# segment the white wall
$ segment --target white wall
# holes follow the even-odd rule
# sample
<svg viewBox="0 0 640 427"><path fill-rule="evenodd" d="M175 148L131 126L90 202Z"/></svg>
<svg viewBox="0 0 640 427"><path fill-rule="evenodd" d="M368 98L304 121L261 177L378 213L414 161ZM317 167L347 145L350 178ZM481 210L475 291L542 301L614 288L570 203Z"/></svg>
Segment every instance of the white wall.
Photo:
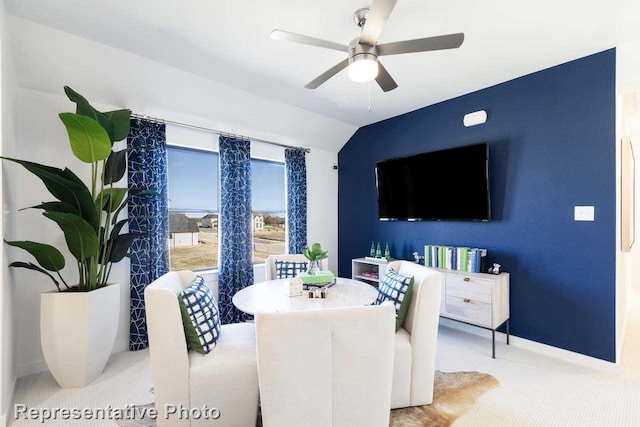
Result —
<svg viewBox="0 0 640 427"><path fill-rule="evenodd" d="M337 153L314 149L307 156L307 222L308 232L307 239L309 243L319 242L324 250L328 250L329 270L338 273L338 201L337 197L338 189L338 170L334 170L333 166L338 164Z"/></svg>
<svg viewBox="0 0 640 427"><path fill-rule="evenodd" d="M84 179L89 179L89 170L73 156L68 146L66 133L57 115L60 111L73 111L73 105L62 94L62 85L58 95L18 87L16 135L17 144L16 157L60 167L68 166ZM331 168L337 163L337 152L326 151L313 147L307 157L308 179L308 236L310 242L318 241L331 252L330 267L337 271L337 172ZM46 369L40 347L39 324L39 299L41 293L54 287L46 277L34 272L21 271L15 273L17 278L17 333L18 337L17 348L19 376L23 376ZM61 248L66 247L62 234L55 224L42 218L38 211L23 211L16 214L16 209L37 204L51 199L39 180L19 167L7 177L8 185L16 189L16 199L11 214L16 217L15 239L43 241ZM114 352L128 349L129 290L128 259L113 268L111 279L122 284L120 325ZM216 149L218 139L210 133L200 132L167 125L167 140L171 143ZM283 148L261 143L252 143L252 156L283 161ZM162 117L213 127L206 118L187 115L181 112L156 109L153 114ZM125 101L116 106L97 103L92 97L92 93L73 84L74 77L82 72L69 73L69 81L71 86L80 91L100 110L131 106ZM207 274L205 278L217 292L217 278L215 274ZM255 277L257 281L264 280L263 266L255 266ZM13 260L22 259L22 253L11 250L10 255ZM74 270L70 264L63 274L76 278ZM110 83L117 89L119 83L115 80Z"/></svg>
<svg viewBox="0 0 640 427"><path fill-rule="evenodd" d="M0 373L0 425L4 427L15 388L17 374L16 361L16 335L14 318L15 308L15 288L12 273L8 267L6 247L0 243L0 257L2 264L0 283L0 352L1 356ZM7 17L4 6L4 2L0 0L0 89L1 95L0 118L0 155L10 156L14 153L15 141L13 133L15 90L15 80L14 65L7 26ZM6 178L12 167L0 161L0 206L3 212L0 224L0 236L9 239L13 237L14 219L9 215L4 212L11 210L13 206L13 190Z"/></svg>

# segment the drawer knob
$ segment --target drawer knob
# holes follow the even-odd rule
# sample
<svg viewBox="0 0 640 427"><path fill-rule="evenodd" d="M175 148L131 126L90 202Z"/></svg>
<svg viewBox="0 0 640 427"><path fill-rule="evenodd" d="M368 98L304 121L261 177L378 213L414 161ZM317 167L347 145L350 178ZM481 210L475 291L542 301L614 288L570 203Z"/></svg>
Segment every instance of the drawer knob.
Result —
<svg viewBox="0 0 640 427"><path fill-rule="evenodd" d="M463 301L466 303L470 303L471 302L470 299L464 299Z"/></svg>
<svg viewBox="0 0 640 427"><path fill-rule="evenodd" d="M463 281L468 282L470 281L470 278L469 277L465 277L463 280Z"/></svg>

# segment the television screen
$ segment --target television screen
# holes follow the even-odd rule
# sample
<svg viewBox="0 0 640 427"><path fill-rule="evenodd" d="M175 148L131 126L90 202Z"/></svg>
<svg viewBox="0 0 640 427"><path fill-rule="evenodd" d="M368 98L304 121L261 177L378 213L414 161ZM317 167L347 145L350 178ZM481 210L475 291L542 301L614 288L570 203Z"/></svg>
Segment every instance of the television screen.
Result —
<svg viewBox="0 0 640 427"><path fill-rule="evenodd" d="M490 221L489 172L489 153L488 142L466 146L424 153L408 157L392 159L378 162L376 166L376 176L379 216L380 220L465 220Z"/></svg>

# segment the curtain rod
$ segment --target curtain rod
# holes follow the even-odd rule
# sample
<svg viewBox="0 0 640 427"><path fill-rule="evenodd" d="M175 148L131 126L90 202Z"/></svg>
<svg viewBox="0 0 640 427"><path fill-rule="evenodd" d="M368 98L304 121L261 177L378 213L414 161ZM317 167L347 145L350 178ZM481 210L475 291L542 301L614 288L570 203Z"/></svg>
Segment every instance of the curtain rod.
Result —
<svg viewBox="0 0 640 427"><path fill-rule="evenodd" d="M168 124L214 133L224 136L242 139L246 139L254 141L282 147L295 149L310 153L311 149L309 148L293 146L277 142L230 133L200 126L183 123L165 119L158 118L142 114L132 113L131 118L138 118L158 123Z"/></svg>

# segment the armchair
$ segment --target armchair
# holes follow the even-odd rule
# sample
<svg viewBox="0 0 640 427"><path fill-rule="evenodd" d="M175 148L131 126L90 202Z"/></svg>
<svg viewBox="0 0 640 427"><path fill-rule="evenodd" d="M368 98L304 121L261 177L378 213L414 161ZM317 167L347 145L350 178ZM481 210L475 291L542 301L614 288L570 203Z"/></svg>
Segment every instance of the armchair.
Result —
<svg viewBox="0 0 640 427"><path fill-rule="evenodd" d="M385 303L379 306L369 306L277 313L257 313L256 321L258 369L262 407L263 425L267 427L301 426L310 427L389 427L395 320L395 312L392 303Z"/></svg>
<svg viewBox="0 0 640 427"><path fill-rule="evenodd" d="M443 275L438 271L407 261L393 261L388 264L388 268L400 273L414 277L413 293L407 315L402 326L395 334L395 348L391 405L392 409L430 404L433 400L433 392L435 369L436 346L438 329L439 311L443 281Z"/></svg>
<svg viewBox="0 0 640 427"><path fill-rule="evenodd" d="M189 284L195 276L190 270L164 274L145 289L145 302L155 403L159 415L157 421L158 427L183 427L211 425L211 419L180 419L176 413L168 419L163 418L165 405L179 405L187 411L191 408L213 407L220 410L220 418L213 421L214 425L234 427L255 426L258 406L258 383L255 346L255 329L253 324L247 323L223 325L220 337L215 348L205 356L187 348L177 294Z"/></svg>

